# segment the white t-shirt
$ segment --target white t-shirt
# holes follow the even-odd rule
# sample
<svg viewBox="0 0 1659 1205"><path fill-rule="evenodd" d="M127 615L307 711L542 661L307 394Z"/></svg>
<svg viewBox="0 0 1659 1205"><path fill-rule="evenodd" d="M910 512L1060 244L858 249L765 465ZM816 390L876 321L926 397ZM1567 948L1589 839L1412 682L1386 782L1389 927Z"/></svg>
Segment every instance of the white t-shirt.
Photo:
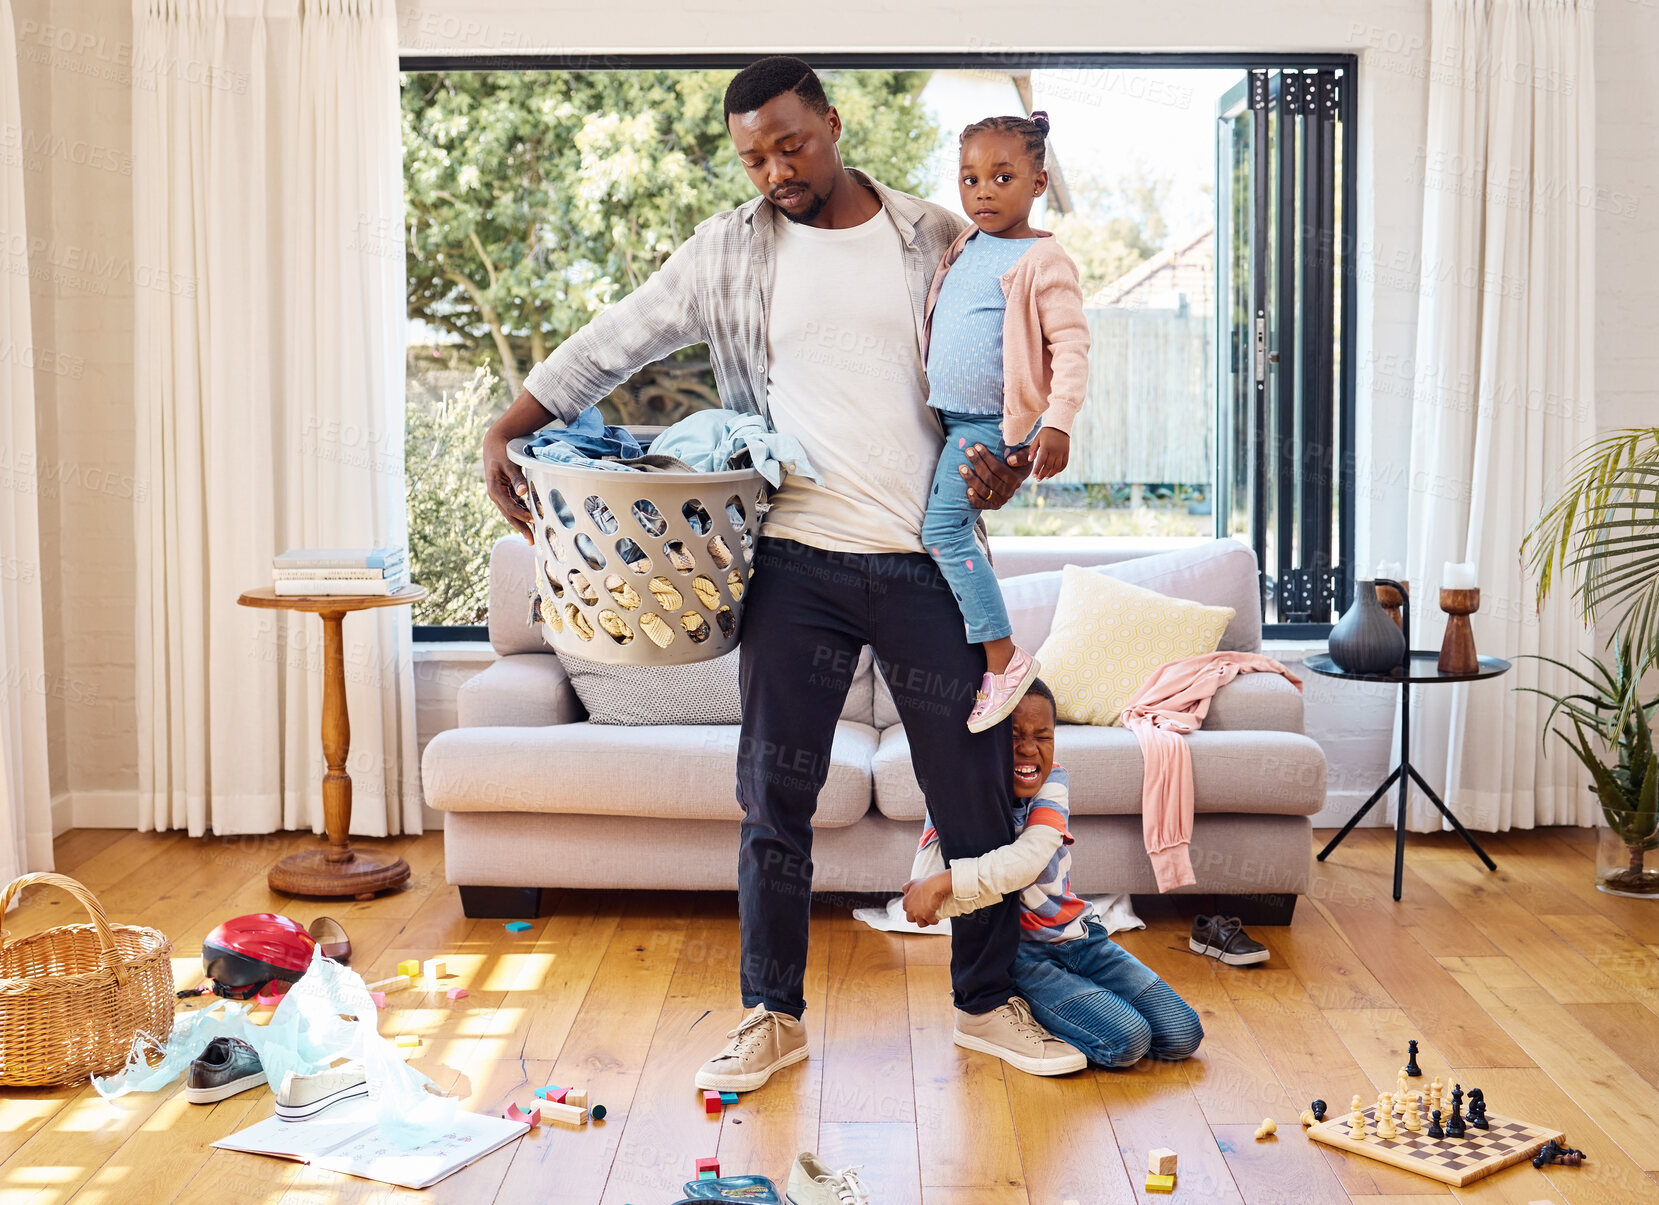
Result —
<svg viewBox="0 0 1659 1205"><path fill-rule="evenodd" d="M773 288L768 325L768 413L775 429L800 439L820 481L790 475L774 495L762 532L828 550L857 553L922 552L920 533L930 486L942 445L941 428L926 404L926 380L900 236L884 208L864 224L849 229L820 229L778 219Z"/></svg>

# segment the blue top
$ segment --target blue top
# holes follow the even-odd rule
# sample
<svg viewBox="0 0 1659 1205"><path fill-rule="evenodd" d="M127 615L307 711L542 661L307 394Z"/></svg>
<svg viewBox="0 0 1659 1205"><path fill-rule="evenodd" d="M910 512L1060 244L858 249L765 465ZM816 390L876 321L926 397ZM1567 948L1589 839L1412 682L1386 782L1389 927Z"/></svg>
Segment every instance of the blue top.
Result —
<svg viewBox="0 0 1659 1205"><path fill-rule="evenodd" d="M1038 240L1034 238L1006 239L980 233L970 238L946 274L934 307L926 370L930 386L929 406L943 411L977 415L1002 415L1004 407L1003 362L1003 328L1006 305L1001 279Z"/></svg>

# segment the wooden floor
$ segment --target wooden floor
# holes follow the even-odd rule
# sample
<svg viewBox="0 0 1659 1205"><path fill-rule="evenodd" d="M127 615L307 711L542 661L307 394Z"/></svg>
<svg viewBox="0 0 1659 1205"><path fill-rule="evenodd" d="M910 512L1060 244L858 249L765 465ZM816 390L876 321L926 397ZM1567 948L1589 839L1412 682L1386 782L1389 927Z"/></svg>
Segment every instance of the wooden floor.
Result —
<svg viewBox="0 0 1659 1205"><path fill-rule="evenodd" d="M726 1172L761 1171L782 1183L796 1151L816 1148L832 1165L862 1164L876 1205L1088 1205L1139 1199L1147 1150L1168 1145L1181 1155L1177 1200L1425 1205L1438 1200L1625 1203L1659 1200L1659 904L1608 897L1593 890L1590 833L1565 829L1484 839L1501 869L1486 873L1454 838L1412 837L1403 903L1390 900L1387 834L1360 830L1322 867L1291 928L1255 930L1274 952L1266 966L1233 970L1185 952L1183 923L1164 919L1122 941L1200 1011L1208 1037L1190 1062L1038 1080L952 1046L945 939L881 935L826 907L816 917L807 990L812 1057L714 1119L705 1117L691 1076L738 1018L738 937L731 894L561 893L553 915L515 936L498 921L467 921L444 877L439 836L394 842L415 870L409 890L358 904L287 901L267 892L264 870L301 837L217 839L85 830L58 840L58 867L95 889L114 920L154 925L173 936L180 985L198 982L200 937L221 918L269 908L305 921L327 912L344 920L368 978L391 974L397 960L442 955L470 995L461 1002L415 991L392 997L381 1031L424 1035L421 1069L478 1111L495 1112L544 1083L585 1084L610 1117L585 1131L543 1128L419 1195L433 1202L660 1204L676 1198L697 1157L717 1153ZM0 1202L253 1203L386 1200L415 1194L207 1145L273 1111L264 1088L209 1106L190 1106L174 1089L105 1103L85 1087L55 1091L0 1091ZM1582 1168L1513 1168L1461 1190L1309 1143L1294 1119L1314 1096L1337 1105L1393 1087L1407 1039L1417 1036L1426 1072L1484 1088L1492 1111L1559 1127L1590 1157ZM72 901L36 891L8 921L14 934L75 920ZM1251 1133L1265 1115L1279 1120L1278 1138L1257 1144Z"/></svg>

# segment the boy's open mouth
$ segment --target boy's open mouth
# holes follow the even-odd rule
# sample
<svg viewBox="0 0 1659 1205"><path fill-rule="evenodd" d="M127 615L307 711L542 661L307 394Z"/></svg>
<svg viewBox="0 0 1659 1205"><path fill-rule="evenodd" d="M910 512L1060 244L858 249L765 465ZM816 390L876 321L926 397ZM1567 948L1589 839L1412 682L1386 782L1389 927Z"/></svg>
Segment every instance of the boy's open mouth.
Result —
<svg viewBox="0 0 1659 1205"><path fill-rule="evenodd" d="M1035 784L1038 780L1038 767L1035 763L1025 762L1017 762L1014 767L1014 774L1016 781L1025 784Z"/></svg>

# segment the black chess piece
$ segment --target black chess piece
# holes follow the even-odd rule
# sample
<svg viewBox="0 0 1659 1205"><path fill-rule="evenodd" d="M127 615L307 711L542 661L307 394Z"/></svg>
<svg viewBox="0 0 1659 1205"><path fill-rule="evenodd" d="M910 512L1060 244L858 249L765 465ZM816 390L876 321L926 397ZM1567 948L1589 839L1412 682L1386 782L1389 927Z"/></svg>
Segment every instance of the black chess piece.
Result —
<svg viewBox="0 0 1659 1205"><path fill-rule="evenodd" d="M1467 1119L1469 1125L1482 1130L1489 1130L1489 1124L1487 1118L1487 1108L1482 1089L1473 1087L1468 1094L1468 1102Z"/></svg>
<svg viewBox="0 0 1659 1205"><path fill-rule="evenodd" d="M1438 1108L1431 1112L1431 1123L1427 1131L1427 1137L1434 1139L1441 1139L1446 1137L1446 1133L1441 1124L1441 1112Z"/></svg>
<svg viewBox="0 0 1659 1205"><path fill-rule="evenodd" d="M1466 1120L1462 1112L1463 1091L1460 1086L1455 1085L1451 1095L1452 1105L1451 1114L1445 1126L1447 1136L1453 1138L1463 1138L1466 1133Z"/></svg>
<svg viewBox="0 0 1659 1205"><path fill-rule="evenodd" d="M1542 1168L1545 1164L1553 1163L1560 1154L1562 1150L1553 1139L1549 1139L1546 1143L1532 1159L1532 1165L1536 1168Z"/></svg>
<svg viewBox="0 0 1659 1205"><path fill-rule="evenodd" d="M1326 1102L1320 1099L1316 1099L1311 1102L1311 1110L1316 1122L1324 1122L1327 1108Z"/></svg>
<svg viewBox="0 0 1659 1205"><path fill-rule="evenodd" d="M1417 1061L1419 1043L1417 1039L1408 1040L1408 1060L1405 1070L1408 1077L1421 1077L1423 1073Z"/></svg>

